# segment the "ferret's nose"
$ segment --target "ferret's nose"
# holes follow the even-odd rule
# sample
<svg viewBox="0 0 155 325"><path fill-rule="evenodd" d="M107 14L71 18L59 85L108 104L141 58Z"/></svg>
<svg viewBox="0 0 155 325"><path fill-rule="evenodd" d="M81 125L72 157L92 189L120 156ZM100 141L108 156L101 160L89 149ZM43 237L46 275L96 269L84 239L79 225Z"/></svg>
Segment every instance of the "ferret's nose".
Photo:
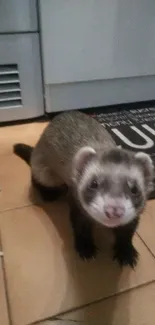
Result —
<svg viewBox="0 0 155 325"><path fill-rule="evenodd" d="M124 211L125 211L124 207L120 206L113 206L109 205L111 206L107 206L106 205L105 210L106 217L110 219L119 218L123 217Z"/></svg>

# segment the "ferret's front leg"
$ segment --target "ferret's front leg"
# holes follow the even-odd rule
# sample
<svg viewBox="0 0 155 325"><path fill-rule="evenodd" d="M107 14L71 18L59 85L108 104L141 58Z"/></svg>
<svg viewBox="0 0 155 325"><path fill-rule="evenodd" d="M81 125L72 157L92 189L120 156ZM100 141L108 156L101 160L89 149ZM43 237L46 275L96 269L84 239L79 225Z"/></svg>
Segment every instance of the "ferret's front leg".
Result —
<svg viewBox="0 0 155 325"><path fill-rule="evenodd" d="M139 255L132 243L132 241L133 237L138 225L139 220L140 219L136 218L131 223L121 227L114 229L115 240L114 249L114 259L117 260L117 261L121 267L129 265L130 266L133 268L137 265L138 259L138 255Z"/></svg>
<svg viewBox="0 0 155 325"><path fill-rule="evenodd" d="M81 258L85 260L89 259L94 258L96 257L97 249L94 243L93 235L92 230L92 223L89 219L81 210L78 206L76 202L73 201L73 198L70 204L70 218L72 226L73 231L75 248Z"/></svg>

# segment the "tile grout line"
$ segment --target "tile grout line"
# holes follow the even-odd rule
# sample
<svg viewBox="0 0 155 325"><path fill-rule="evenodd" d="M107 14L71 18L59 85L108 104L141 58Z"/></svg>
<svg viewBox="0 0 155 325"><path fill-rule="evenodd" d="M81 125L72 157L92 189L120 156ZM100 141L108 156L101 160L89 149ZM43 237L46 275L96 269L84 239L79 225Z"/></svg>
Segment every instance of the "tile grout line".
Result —
<svg viewBox="0 0 155 325"><path fill-rule="evenodd" d="M155 260L155 255L152 251L148 246L144 240L141 236L141 234L140 236L138 232L136 233L139 238L147 249Z"/></svg>
<svg viewBox="0 0 155 325"><path fill-rule="evenodd" d="M4 258L2 258L2 268L3 272L4 284L5 292L6 300L7 308L9 323L11 325L13 325L11 314L11 310L9 297L8 292L8 288L7 284L6 275L4 263Z"/></svg>
<svg viewBox="0 0 155 325"><path fill-rule="evenodd" d="M58 314L54 316L49 317L41 319L31 323L27 323L26 325L38 325L42 322L50 321L54 321L60 319L60 317L61 317L70 313L78 311L86 308L92 306L96 305L103 302L111 299L114 298L122 296L124 294L132 292L130 291L135 291L135 290L143 288L152 284L155 284L155 279L150 281L137 285L139 286L129 288L125 290L118 293L111 294L111 295L104 298L99 299L89 303L82 305L78 307L73 308Z"/></svg>
<svg viewBox="0 0 155 325"><path fill-rule="evenodd" d="M21 209L33 206L37 206L37 207L39 206L34 203L31 203L26 205L20 206L18 206L13 208L9 208L4 210L0 210L0 215L4 213L6 213L12 211Z"/></svg>
<svg viewBox="0 0 155 325"><path fill-rule="evenodd" d="M78 323L82 324L80 323L84 323L84 321L71 319L64 319L57 317L54 319L62 322L66 322ZM52 319L52 321L53 321L53 320ZM64 323L62 323L62 324L63 324Z"/></svg>
<svg viewBox="0 0 155 325"><path fill-rule="evenodd" d="M3 248L1 238L0 236L0 245L2 249L1 262L2 260L2 268L4 283L5 297L6 299L7 311L9 323L11 325L13 325L11 314L10 299L9 301L8 287L7 282L5 269L4 258Z"/></svg>
<svg viewBox="0 0 155 325"><path fill-rule="evenodd" d="M148 285L152 285L150 284L155 283L155 279L153 280L151 280L151 281L140 284L139 285L135 287L131 287L127 289L120 292L119 292L112 294L111 295L104 298L99 299L95 301L84 305L80 307L78 307L72 310L70 310L70 312L74 312L74 311L89 307L89 306L98 304L111 299L111 298L115 298L123 295L132 291L135 291L137 289L143 288ZM63 312L65 313L61 313L54 317L60 317L68 313L69 312Z"/></svg>

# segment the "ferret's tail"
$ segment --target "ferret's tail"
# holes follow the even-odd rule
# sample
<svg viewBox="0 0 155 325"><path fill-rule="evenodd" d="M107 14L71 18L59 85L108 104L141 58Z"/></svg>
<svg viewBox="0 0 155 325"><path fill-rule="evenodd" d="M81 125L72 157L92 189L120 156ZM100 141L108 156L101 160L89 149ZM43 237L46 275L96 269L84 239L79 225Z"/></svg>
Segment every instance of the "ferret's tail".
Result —
<svg viewBox="0 0 155 325"><path fill-rule="evenodd" d="M13 147L13 152L18 156L24 160L28 165L30 165L30 161L32 152L33 151L33 147L30 146L25 144L17 143L19 144L15 144Z"/></svg>

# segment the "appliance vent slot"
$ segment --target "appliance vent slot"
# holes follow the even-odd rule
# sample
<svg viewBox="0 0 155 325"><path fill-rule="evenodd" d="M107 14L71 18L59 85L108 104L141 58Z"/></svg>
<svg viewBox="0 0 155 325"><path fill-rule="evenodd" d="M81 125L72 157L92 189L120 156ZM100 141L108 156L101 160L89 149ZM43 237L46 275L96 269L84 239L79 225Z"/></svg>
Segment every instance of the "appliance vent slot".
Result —
<svg viewBox="0 0 155 325"><path fill-rule="evenodd" d="M22 96L21 91L19 74L18 65L16 64L3 64L5 65L0 65L0 109L14 108L18 107L22 107Z"/></svg>

